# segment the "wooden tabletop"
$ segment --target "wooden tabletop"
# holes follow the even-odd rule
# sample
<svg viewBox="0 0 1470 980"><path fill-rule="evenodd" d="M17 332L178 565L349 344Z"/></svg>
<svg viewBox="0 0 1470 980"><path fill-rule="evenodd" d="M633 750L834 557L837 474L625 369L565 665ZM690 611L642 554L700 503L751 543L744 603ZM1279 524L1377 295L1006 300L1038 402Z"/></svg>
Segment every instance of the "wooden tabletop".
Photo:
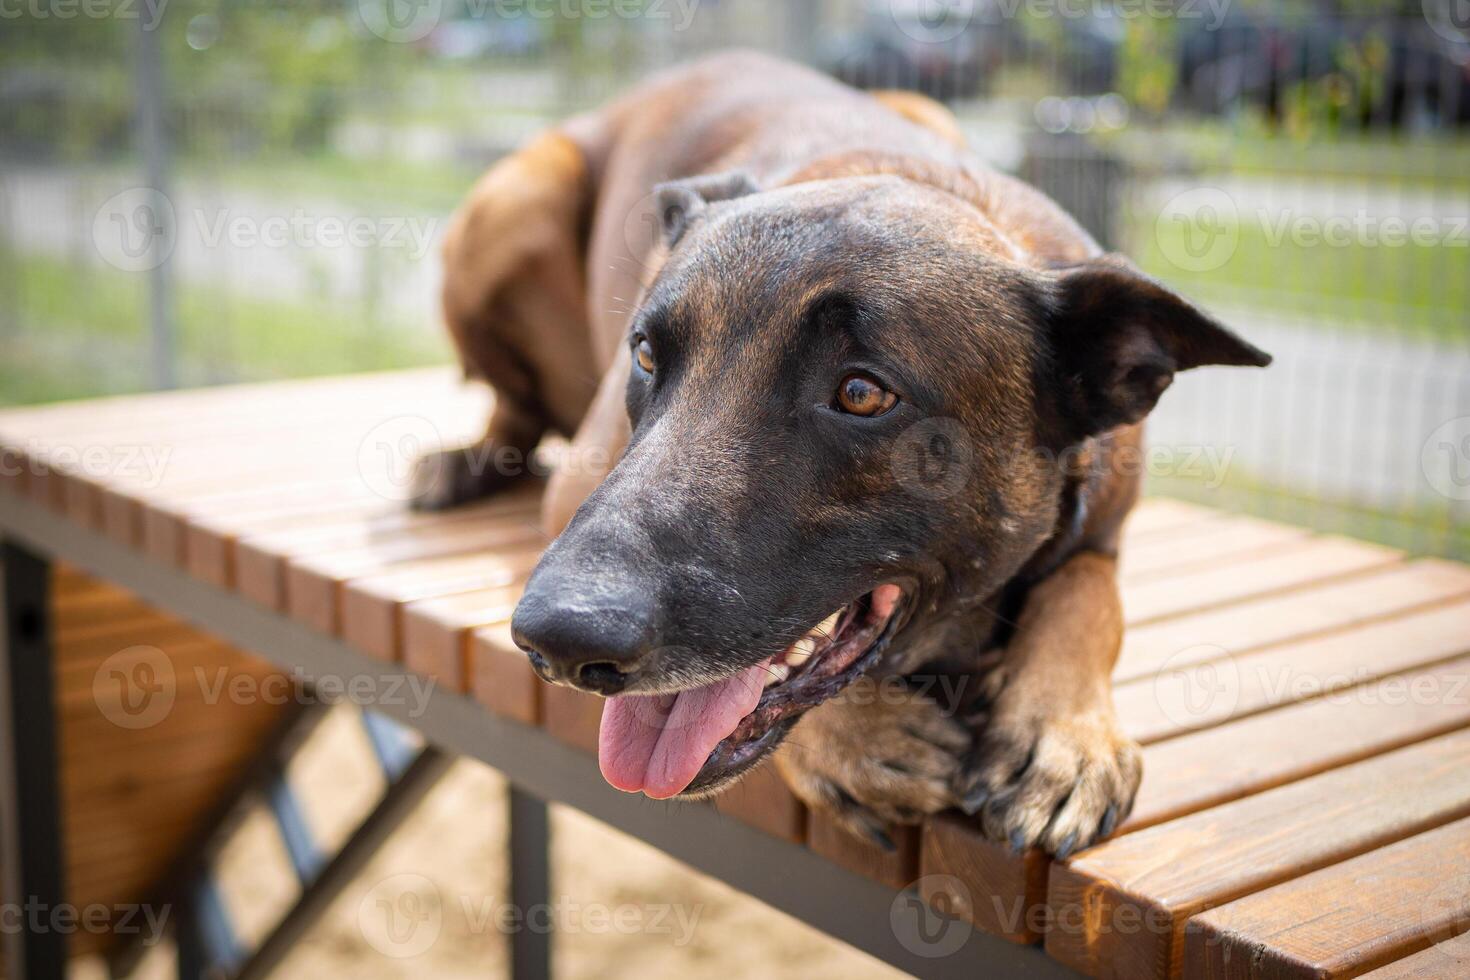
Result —
<svg viewBox="0 0 1470 980"><path fill-rule="evenodd" d="M1128 630L1115 676L1123 726L1144 745L1145 777L1134 812L1114 839L1059 863L992 844L962 815L944 815L900 837L893 855L843 836L820 813L807 813L766 766L716 802L728 814L897 888L909 886L987 930L1020 942L1043 943L1048 954L1086 974L1111 977L1470 977L1470 756L1470 568L1168 500L1141 503L1128 524L1122 570ZM158 394L0 411L0 505L13 493L203 581L346 641L368 658L400 662L504 715L592 752L601 701L538 682L508 637L508 619L544 539L532 489L445 514L411 514L402 503L410 460L428 446L460 444L483 426L488 398L441 369Z"/></svg>

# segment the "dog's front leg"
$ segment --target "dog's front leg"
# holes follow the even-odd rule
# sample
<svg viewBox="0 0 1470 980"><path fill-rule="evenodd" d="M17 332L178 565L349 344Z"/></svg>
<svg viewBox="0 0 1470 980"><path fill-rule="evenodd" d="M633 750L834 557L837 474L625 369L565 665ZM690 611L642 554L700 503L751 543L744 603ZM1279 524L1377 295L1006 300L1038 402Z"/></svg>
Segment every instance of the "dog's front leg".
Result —
<svg viewBox="0 0 1470 980"><path fill-rule="evenodd" d="M831 815L846 830L890 850L894 847L887 830L893 824L915 824L925 816L957 805L953 790L972 738L952 710L896 677L881 682L864 677L834 698L806 713L776 754L775 761L789 787L804 802Z"/></svg>
<svg viewBox="0 0 1470 980"><path fill-rule="evenodd" d="M1030 590L1013 636L998 667L986 680L987 706L974 751L955 788L963 809L979 816L987 836L1019 849L1036 845L1061 858L1108 835L1131 809L1142 771L1139 747L1120 731L1112 702L1111 674L1121 644L1123 625L1114 558L1084 551Z"/></svg>

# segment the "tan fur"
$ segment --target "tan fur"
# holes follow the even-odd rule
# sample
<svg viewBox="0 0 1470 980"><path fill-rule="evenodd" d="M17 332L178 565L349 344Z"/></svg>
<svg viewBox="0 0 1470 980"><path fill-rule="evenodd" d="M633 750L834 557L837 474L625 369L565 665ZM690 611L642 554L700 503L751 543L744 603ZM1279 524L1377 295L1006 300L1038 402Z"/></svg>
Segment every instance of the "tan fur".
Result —
<svg viewBox="0 0 1470 980"><path fill-rule="evenodd" d="M952 112L942 104L920 93L906 90L878 90L871 93L874 98L907 119L933 131L957 147L966 146L966 139Z"/></svg>
<svg viewBox="0 0 1470 980"><path fill-rule="evenodd" d="M1100 250L1070 217L1033 188L979 166L948 110L913 92L856 93L802 72L789 94L816 93L840 109L830 117L861 115L865 125L831 132L807 124L793 99L741 101L742 85L794 68L753 54L720 55L657 77L600 111L540 136L488 171L455 219L445 245L444 315L468 374L491 382L499 398L479 455L505 445L529 452L547 429L573 436L573 468L556 476L546 497L546 526L556 534L616 461L629 437L622 395L628 372L627 317L659 259L629 239L649 218L648 192L657 182L738 167L778 184L836 176L890 174L940 189L983 218L980 247L1021 265L1048 269L1096 256ZM1120 734L1112 711L1109 680L1122 628L1112 559L1084 549L1032 590L1013 641L990 679L988 721L978 732L979 766L960 771L970 740L959 720L922 695L891 690L869 697L874 683L865 680L803 717L777 761L796 793L813 805L834 809L849 829L872 836L883 822L907 822L983 793L982 824L998 839L1057 848L1088 842L1127 813L1139 779L1138 750ZM466 470L462 453L426 459L419 480L422 506L440 507L487 492L494 482ZM1136 490L1134 483L1113 474L1095 499L1082 547L1108 551ZM1119 438L1136 442L1136 427Z"/></svg>

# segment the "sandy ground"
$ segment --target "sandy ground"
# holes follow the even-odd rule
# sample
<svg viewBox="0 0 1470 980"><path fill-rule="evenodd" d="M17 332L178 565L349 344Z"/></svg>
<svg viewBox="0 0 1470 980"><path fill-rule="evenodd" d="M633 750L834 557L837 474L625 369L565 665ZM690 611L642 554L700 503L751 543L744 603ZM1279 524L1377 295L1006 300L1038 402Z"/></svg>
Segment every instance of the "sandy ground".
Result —
<svg viewBox="0 0 1470 980"><path fill-rule="evenodd" d="M543 928L549 913L555 932L555 972L560 977L630 977L893 978L903 974L570 809L553 808L553 879L551 909L535 911L530 925ZM460 760L273 975L283 978L483 978L507 973L506 929L518 924L505 903L505 783L492 769ZM290 775L316 834L329 841L345 835L381 788L365 738L350 710L338 708L295 760ZM238 930L244 936L261 936L291 900L295 888L272 824L263 808L248 819L221 859L221 887ZM168 976L163 951L138 971L138 977Z"/></svg>

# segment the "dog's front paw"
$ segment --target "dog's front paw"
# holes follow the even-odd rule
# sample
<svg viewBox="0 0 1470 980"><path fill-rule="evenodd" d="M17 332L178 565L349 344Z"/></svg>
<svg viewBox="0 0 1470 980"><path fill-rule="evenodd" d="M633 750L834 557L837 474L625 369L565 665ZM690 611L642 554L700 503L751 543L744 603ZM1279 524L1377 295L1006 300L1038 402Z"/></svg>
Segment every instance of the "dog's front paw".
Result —
<svg viewBox="0 0 1470 980"><path fill-rule="evenodd" d="M812 807L828 811L846 830L892 851L894 845L886 829L892 824L911 824L957 803L952 790L972 741L967 729L931 699L902 685L878 684L864 677L832 700L807 712L776 755L776 763L795 794Z"/></svg>
<svg viewBox="0 0 1470 980"><path fill-rule="evenodd" d="M427 452L415 460L410 476L408 499L413 510L436 511L451 508L489 495L506 480L488 464L488 452L474 446Z"/></svg>
<svg viewBox="0 0 1470 980"><path fill-rule="evenodd" d="M1143 770L1138 745L1120 732L1111 709L1061 718L1006 712L1003 698L979 735L974 753L963 768L955 789L963 811L978 816L987 836L1018 851L1035 846L1061 858L1108 836L1130 812Z"/></svg>

